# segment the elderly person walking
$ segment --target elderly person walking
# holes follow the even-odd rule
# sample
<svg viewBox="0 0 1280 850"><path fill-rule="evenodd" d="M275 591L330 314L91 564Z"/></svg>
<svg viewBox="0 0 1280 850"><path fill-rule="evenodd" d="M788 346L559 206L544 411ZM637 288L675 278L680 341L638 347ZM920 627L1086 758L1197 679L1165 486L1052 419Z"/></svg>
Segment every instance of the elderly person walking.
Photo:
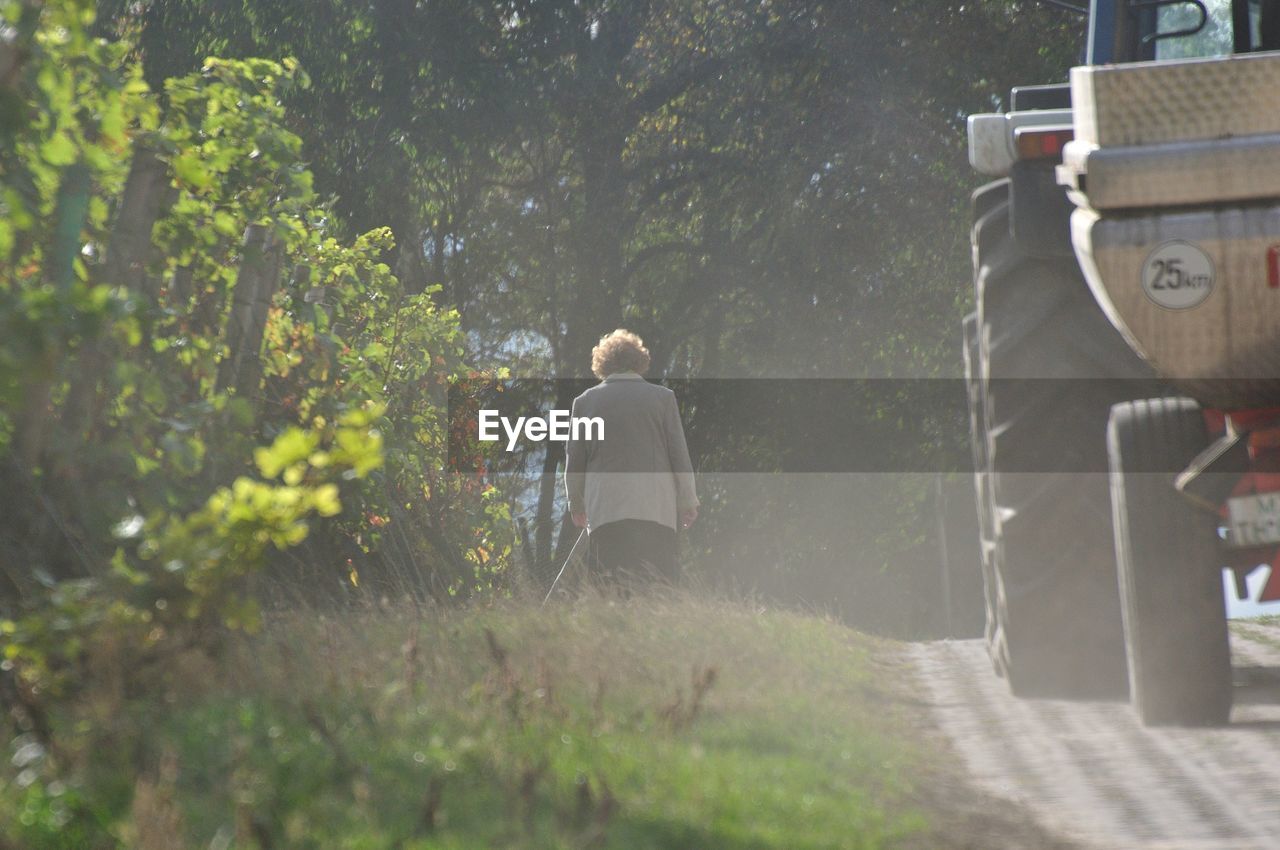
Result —
<svg viewBox="0 0 1280 850"><path fill-rule="evenodd" d="M642 378L650 363L649 353L639 336L620 328L602 338L592 353L592 371L602 382L574 399L572 416L602 418L604 438L593 441L573 440L567 444L566 485L569 508L574 524L588 531L588 562L595 577L609 582L634 576L676 582L676 527L688 528L696 519L699 503L695 491L693 472L674 392Z"/></svg>

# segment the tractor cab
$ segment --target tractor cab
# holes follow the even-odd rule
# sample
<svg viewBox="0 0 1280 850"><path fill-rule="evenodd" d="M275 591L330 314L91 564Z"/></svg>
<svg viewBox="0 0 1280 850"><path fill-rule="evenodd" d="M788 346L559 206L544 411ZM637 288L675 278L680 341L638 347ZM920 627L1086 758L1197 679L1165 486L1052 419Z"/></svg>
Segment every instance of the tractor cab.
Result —
<svg viewBox="0 0 1280 850"><path fill-rule="evenodd" d="M1276 49L1280 46L1277 16L1280 6L1275 0L1094 0L1090 9L1076 3L1054 3L1091 16L1086 64L1103 64L1215 57Z"/></svg>

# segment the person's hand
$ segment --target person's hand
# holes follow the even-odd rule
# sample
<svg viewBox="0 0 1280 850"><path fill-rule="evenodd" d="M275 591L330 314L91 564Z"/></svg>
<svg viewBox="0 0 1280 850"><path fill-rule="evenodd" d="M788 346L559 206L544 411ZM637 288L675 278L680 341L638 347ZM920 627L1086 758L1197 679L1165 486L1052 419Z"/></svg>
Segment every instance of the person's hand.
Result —
<svg viewBox="0 0 1280 850"><path fill-rule="evenodd" d="M694 523L698 516L698 511L696 507L691 507L680 512L680 519L682 528L689 529Z"/></svg>
<svg viewBox="0 0 1280 850"><path fill-rule="evenodd" d="M587 514L584 512L571 512L571 518L574 525L579 528L585 528L587 524Z"/></svg>

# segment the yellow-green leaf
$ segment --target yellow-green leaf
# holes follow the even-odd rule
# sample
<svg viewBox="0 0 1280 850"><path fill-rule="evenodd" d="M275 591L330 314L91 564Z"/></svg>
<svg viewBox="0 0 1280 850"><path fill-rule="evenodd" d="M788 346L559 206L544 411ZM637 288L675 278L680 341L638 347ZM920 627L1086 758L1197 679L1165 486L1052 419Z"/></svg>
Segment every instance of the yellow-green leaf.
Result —
<svg viewBox="0 0 1280 850"><path fill-rule="evenodd" d="M189 187L196 190L206 190L212 185L212 178L197 154L193 152L188 151L175 158L173 162L173 170L178 179Z"/></svg>
<svg viewBox="0 0 1280 850"><path fill-rule="evenodd" d="M326 484L317 488L314 495L314 505L317 512L322 516L334 516L341 511L338 487L334 484Z"/></svg>
<svg viewBox="0 0 1280 850"><path fill-rule="evenodd" d="M45 162L55 166L66 166L74 162L76 158L76 150L74 142L65 131L58 131L41 146L41 155Z"/></svg>

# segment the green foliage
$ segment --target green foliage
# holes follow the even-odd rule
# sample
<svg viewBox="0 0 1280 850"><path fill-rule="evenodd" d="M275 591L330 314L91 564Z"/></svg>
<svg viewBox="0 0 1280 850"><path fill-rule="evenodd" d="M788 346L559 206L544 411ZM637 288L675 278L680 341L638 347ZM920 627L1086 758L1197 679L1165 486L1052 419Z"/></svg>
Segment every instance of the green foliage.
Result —
<svg viewBox="0 0 1280 850"><path fill-rule="evenodd" d="M420 3L391 14L383 3L288 4L222 0L105 1L100 22L90 0L0 0L0 491L0 693L14 750L0 781L0 841L27 847L147 846L140 830L159 823L218 844L328 846L341 834L351 846L582 845L602 818L608 846L847 846L851 832L872 847L914 830L885 726L848 724L863 661L809 629L767 628L745 615L710 633L668 618L659 632L606 606L585 623L564 622L590 660L562 679L536 673L552 627L488 621L499 637L486 656L476 624L362 639L385 623L374 617L335 637L321 618L280 645L242 642L264 622L259 602L281 588L329 603L406 594L443 603L507 591L513 540L510 499L488 475L452 475L447 458L446 386L476 376L467 361L563 375L583 371L594 335L624 321L648 337L662 372L701 374L943 373L967 278L963 193L969 184L956 117L1009 86L1059 77L1071 50L1058 25L1027 25L1019 3L833 4L809 0L623 3L602 0ZM873 571L903 538L920 538L909 487L853 513L842 489L824 487L818 498L790 486L761 491L756 504L708 499L709 513L749 515L754 527L694 542L703 550L788 548L783 578L876 537ZM746 712L696 718L685 684L690 648L715 641L743 683L723 686ZM601 641L612 628L648 650L642 665ZM538 546L549 556L555 520L545 488ZM812 525L783 525L816 502ZM458 638L467 649L455 658L435 650ZM998 47L1016 54L987 75Z"/></svg>
<svg viewBox="0 0 1280 850"><path fill-rule="evenodd" d="M147 519L137 515L120 521L115 532L119 545L107 577L57 583L43 605L16 620L0 620L5 669L25 692L63 698L79 695L79 686L92 681L90 645L108 636L121 644L119 661L131 667L147 659L163 658L176 647L198 644L219 628L255 630L260 626L260 611L245 582L266 565L269 552L296 546L308 536L312 519L335 516L342 510L339 481L364 477L382 463L380 436L370 428L377 411L355 411L333 427L308 431L289 429L255 454L262 479L243 476L212 493L200 508L181 516L159 511Z"/></svg>
<svg viewBox="0 0 1280 850"><path fill-rule="evenodd" d="M0 448L12 441L15 409L28 389L52 378L58 357L77 340L102 325L114 306L108 290L91 285L79 238L81 230L102 233L108 215L107 204L90 196L90 184L119 189L126 169L121 154L128 149L131 132L146 132L157 120L138 67L120 66L125 47L88 38L84 26L94 18L92 2L27 3L7 1L0 5L0 15L15 35L0 50L9 74L0 90L0 253L0 403Z"/></svg>
<svg viewBox="0 0 1280 850"><path fill-rule="evenodd" d="M1001 108L1012 86L1062 81L1084 43L1081 19L1043 4L1005 0L830 3L817 0L657 0L638 4L605 0L460 0L400 7L338 0L321 8L256 0L156 0L141 8L124 0L104 0L104 26L138 34L151 80L188 72L211 49L228 56L298 56L312 74L311 86L286 95L320 192L335 195L335 218L356 233L386 223L401 246L395 264L410 291L441 284L438 301L457 309L473 363L526 376L561 377L586 374L591 346L601 333L623 324L642 333L654 354L653 374L675 377L955 377L961 372L957 327L971 300L968 194L978 181L965 160L964 115ZM757 578L741 569L742 521L766 515L778 526L823 518L823 533L800 536L778 560L760 559L770 586L800 599L823 595L794 581L801 571L832 568L828 550L868 552L860 573L891 567L929 524L914 484L894 485L892 529L882 526L883 511L838 512L831 502L784 485L762 502L710 500L688 552L721 558L748 584ZM533 562L551 568L560 518L554 488L532 484L518 503L532 514ZM691 411L691 426L714 435L736 424L707 404ZM964 430L941 418L916 432L963 449ZM936 441L903 436L903 450L928 453ZM789 439L783 427L761 437L762 448ZM515 468L527 471L542 459L520 457ZM933 540L914 549L933 559Z"/></svg>
<svg viewBox="0 0 1280 850"><path fill-rule="evenodd" d="M24 246L38 232L39 219L52 213L65 168L81 161L90 165L95 179L118 186L124 174L121 153L127 150L131 135L153 128L157 118L139 67L121 64L128 46L89 38L87 27L95 15L90 0L65 0L49 3L30 3L7 0L0 6L0 14L15 36L6 46L5 58L14 61L0 95L8 108L0 111L6 118L0 125L0 165L6 178L0 202L0 258L11 260L24 257ZM92 216L100 226L102 216Z"/></svg>
<svg viewBox="0 0 1280 850"><path fill-rule="evenodd" d="M125 42L91 38L92 4L71 0L6 2L0 8L14 38L0 42L0 111L0 482L7 500L0 524L0 692L7 711L2 728L52 754L76 749L83 727L52 729L52 716L89 698L106 677L130 694L155 687L184 653L217 654L230 633L260 628L263 600L282 585L333 601L362 592L456 596L504 586L510 535L490 484L444 479L444 388L464 368L458 315L436 304L433 291L408 293L384 260L395 244L385 227L349 239L336 229L331 208L318 201L284 100L309 82L295 61L211 59L153 92ZM61 846L59 835L95 834L75 846L100 846L104 812L134 793L130 787L96 791L91 805L65 788L75 766L50 755L34 760L20 787L21 846ZM117 767L134 756L118 750Z"/></svg>
<svg viewBox="0 0 1280 850"><path fill-rule="evenodd" d="M149 565L150 593L164 599L191 620L221 616L228 627L255 627L258 619L250 604L233 593L237 581L261 570L269 545L280 551L303 542L309 531L309 517L333 517L342 510L338 482L344 476L362 478L382 464L381 439L368 423L377 417L359 411L346 417L337 427L308 431L292 428L279 435L270 447L256 450L255 459L265 481L243 476L214 492L200 509L182 518L159 515L149 521L137 548L137 557ZM139 572L126 569L125 575L134 585L139 584Z"/></svg>
<svg viewBox="0 0 1280 850"><path fill-rule="evenodd" d="M385 572L407 556L413 568L398 571L399 591L469 592L505 566L504 556L464 567L476 549L505 550L486 491L442 479L444 387L462 366L457 313L437 307L433 291L407 293L383 259L395 246L385 227L345 241L335 233L331 211L318 203L283 101L310 83L295 61L207 59L198 71L165 81L161 98L152 94L125 45L89 38L90 6L62 0L38 5L10 4L26 52L14 94L23 102L25 121L7 126L3 162L13 188L2 218L14 237L4 246L0 356L0 439L19 485L52 499L59 527L73 526L87 545L56 578L98 576L113 551L109 532L126 516L187 515L240 475L258 445L283 434L320 433L360 411L377 433L379 459L365 458L355 467L342 512L326 523L324 544L332 556L335 542ZM229 334L237 297L258 311L262 348L244 353ZM225 376L229 359L247 360L261 390L237 396ZM238 292L255 268L266 268L269 303L257 308L262 296ZM456 510L467 519L460 539L442 530ZM265 228L267 242L252 246L241 236L249 225ZM333 576L357 575L365 564L330 565ZM399 550L388 555L378 547L392 530ZM442 529L429 540L414 531L418 525ZM70 283L57 277L63 265L75 271ZM69 229L70 239L36 237ZM152 160L161 181L145 181Z"/></svg>

